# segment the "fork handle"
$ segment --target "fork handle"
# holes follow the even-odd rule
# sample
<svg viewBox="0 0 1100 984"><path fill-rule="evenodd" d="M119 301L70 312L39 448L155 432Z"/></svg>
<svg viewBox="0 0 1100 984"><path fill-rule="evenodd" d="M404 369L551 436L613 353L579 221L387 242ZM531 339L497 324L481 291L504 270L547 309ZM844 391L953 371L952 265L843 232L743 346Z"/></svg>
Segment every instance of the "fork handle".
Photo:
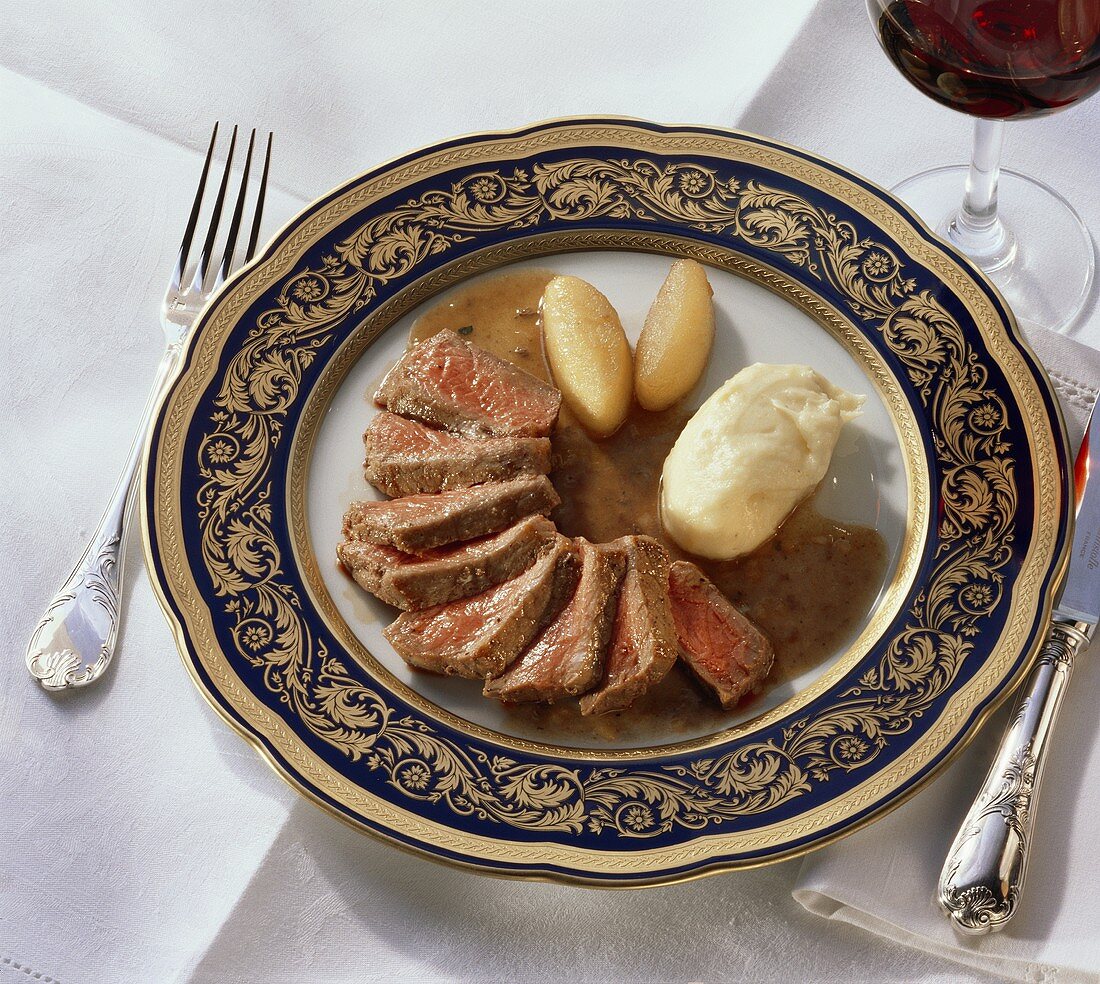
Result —
<svg viewBox="0 0 1100 984"><path fill-rule="evenodd" d="M1037 662L1018 701L1012 722L1003 737L993 764L950 849L940 877L937 900L958 931L976 936L1003 928L1016 911L1025 878L1037 796L1049 739L1072 669L1074 659L1088 647L1093 627L1085 622L1054 621L1051 626Z"/></svg>
<svg viewBox="0 0 1100 984"><path fill-rule="evenodd" d="M134 480L142 459L147 432L154 412L179 360L181 346L173 344L167 347L158 367L156 376L123 468L104 514L76 566L54 597L32 635L26 655L27 668L46 690L60 691L89 685L103 674L112 659L118 632L126 529L135 499L136 484Z"/></svg>

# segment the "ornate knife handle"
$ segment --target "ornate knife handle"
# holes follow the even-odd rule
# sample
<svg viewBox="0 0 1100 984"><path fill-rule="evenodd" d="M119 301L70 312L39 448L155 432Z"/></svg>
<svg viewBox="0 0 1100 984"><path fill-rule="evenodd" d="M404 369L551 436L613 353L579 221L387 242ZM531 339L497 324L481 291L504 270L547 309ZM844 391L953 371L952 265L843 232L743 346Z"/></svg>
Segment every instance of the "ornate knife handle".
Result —
<svg viewBox="0 0 1100 984"><path fill-rule="evenodd" d="M102 676L112 657L118 632L126 525L135 496L135 476L141 461L150 421L167 381L176 365L180 350L179 345L170 345L165 352L133 442L108 506L92 538L74 569L50 603L31 637L26 656L28 670L46 690L57 691L85 686Z"/></svg>
<svg viewBox="0 0 1100 984"><path fill-rule="evenodd" d="M1025 878L1037 796L1049 737L1076 657L1088 647L1092 629L1086 622L1054 622L1019 700L1013 720L1002 739L995 760L949 851L939 882L938 902L960 932L977 935L999 930L1014 916Z"/></svg>

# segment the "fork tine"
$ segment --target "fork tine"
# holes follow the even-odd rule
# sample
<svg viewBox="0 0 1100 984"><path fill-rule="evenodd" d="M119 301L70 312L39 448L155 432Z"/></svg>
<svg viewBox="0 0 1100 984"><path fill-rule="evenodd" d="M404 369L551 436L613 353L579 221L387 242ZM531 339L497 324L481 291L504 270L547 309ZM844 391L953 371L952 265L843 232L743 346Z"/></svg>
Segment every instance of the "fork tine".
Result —
<svg viewBox="0 0 1100 984"><path fill-rule="evenodd" d="M221 265L216 275L214 287L220 286L228 276L232 266L233 256L240 227L247 190L252 156L256 133L255 127L250 134L243 171L229 230L226 238Z"/></svg>
<svg viewBox="0 0 1100 984"><path fill-rule="evenodd" d="M236 124L233 129L230 146L227 155L225 165L210 220L208 231L199 258L193 285L197 289L201 292L203 288L213 252L214 243L219 223L232 166L238 129Z"/></svg>
<svg viewBox="0 0 1100 984"><path fill-rule="evenodd" d="M257 196L253 221L245 259L249 262L253 257L257 244L262 219L271 155L273 133L269 130L264 164Z"/></svg>
<svg viewBox="0 0 1100 984"><path fill-rule="evenodd" d="M206 182L216 142L219 124L215 121L198 187L185 230L173 275L171 289L178 290L181 285L200 209Z"/></svg>

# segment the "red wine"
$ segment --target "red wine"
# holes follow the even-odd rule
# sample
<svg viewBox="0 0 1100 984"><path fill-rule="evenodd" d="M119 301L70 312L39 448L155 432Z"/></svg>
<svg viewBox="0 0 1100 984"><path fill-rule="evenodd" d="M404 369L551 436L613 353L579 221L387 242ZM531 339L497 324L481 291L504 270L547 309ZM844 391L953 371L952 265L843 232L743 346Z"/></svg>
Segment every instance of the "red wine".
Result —
<svg viewBox="0 0 1100 984"><path fill-rule="evenodd" d="M898 69L919 89L944 104L971 115L990 118L1027 117L1051 112L1091 95L1100 85L1100 0L894 0L883 8L877 25L883 47ZM885 5L870 0L873 11Z"/></svg>

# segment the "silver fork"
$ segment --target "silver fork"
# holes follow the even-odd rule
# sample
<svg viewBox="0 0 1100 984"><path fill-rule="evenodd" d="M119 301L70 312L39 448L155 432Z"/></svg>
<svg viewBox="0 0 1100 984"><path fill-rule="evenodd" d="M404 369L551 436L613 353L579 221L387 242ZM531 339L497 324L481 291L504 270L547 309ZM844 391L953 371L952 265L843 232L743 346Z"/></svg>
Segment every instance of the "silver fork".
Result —
<svg viewBox="0 0 1100 984"><path fill-rule="evenodd" d="M252 130L220 263L212 268L216 240L231 174L238 133L235 125L205 237L191 278L187 279L188 261L218 136L216 123L174 270L162 304L161 321L167 344L122 472L103 517L77 565L49 605L30 640L26 656L28 671L50 692L86 686L102 676L113 656L118 630L126 530L136 497L136 477L153 413L178 364L186 340L200 310L233 270L237 239L244 216L256 131ZM270 162L272 137L269 133L244 262L253 257L259 235Z"/></svg>

